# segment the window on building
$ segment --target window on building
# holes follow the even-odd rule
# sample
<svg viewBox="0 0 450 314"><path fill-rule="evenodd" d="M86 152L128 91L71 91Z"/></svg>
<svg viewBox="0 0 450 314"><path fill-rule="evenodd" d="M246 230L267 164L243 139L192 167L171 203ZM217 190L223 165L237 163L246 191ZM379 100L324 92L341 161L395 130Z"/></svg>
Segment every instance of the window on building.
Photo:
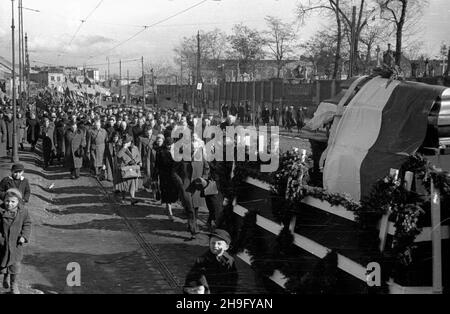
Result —
<svg viewBox="0 0 450 314"><path fill-rule="evenodd" d="M58 76L57 79L58 83L59 82L61 81L61 77Z"/></svg>
<svg viewBox="0 0 450 314"><path fill-rule="evenodd" d="M53 76L50 77L51 81L55 81L55 77Z"/></svg>

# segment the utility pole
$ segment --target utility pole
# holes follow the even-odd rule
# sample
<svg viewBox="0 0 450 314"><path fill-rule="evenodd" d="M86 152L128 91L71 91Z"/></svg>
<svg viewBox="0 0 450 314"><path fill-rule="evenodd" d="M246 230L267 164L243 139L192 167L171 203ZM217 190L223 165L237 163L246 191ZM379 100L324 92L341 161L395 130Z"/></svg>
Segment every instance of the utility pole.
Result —
<svg viewBox="0 0 450 314"><path fill-rule="evenodd" d="M201 111L201 100L199 96L201 91L197 90L197 87L200 82L201 84L201 73L200 64L201 60L200 47L200 34L198 30L197 39L197 66L196 83L197 83L195 87L195 95L196 95L195 99L195 103L197 106L197 113L200 109ZM194 107L195 109L195 104Z"/></svg>
<svg viewBox="0 0 450 314"><path fill-rule="evenodd" d="M155 84L154 71L152 67L151 71L152 83L152 95L153 93L152 104L154 108L156 103L155 90Z"/></svg>
<svg viewBox="0 0 450 314"><path fill-rule="evenodd" d="M22 4L21 1L22 0L19 0L18 3L18 17L19 43L18 50L19 48L19 56L18 54L19 60L19 94L18 96L21 104L22 100L21 98L22 92L22 50L21 31L21 25L22 27L21 19L22 17L20 13Z"/></svg>
<svg viewBox="0 0 450 314"><path fill-rule="evenodd" d="M110 78L110 60L108 56L107 58L108 66L107 75L107 79L109 82Z"/></svg>
<svg viewBox="0 0 450 314"><path fill-rule="evenodd" d="M350 54L349 73L349 78L353 77L354 73L355 59L356 58L355 53L355 47L356 43L355 42L356 32L355 27L356 29L356 6L353 6L352 11L352 17L351 36L351 45Z"/></svg>
<svg viewBox="0 0 450 314"><path fill-rule="evenodd" d="M25 34L25 53L26 57L25 64L26 73L25 71L26 76L26 80L27 94L26 100L28 101L28 100L30 96L30 65L29 61L28 42L28 37L26 32Z"/></svg>
<svg viewBox="0 0 450 314"><path fill-rule="evenodd" d="M146 103L145 100L145 79L144 62L144 58L142 55L141 59L142 75L142 83L143 91L142 89L143 102L144 108Z"/></svg>
<svg viewBox="0 0 450 314"><path fill-rule="evenodd" d="M130 83L129 74L129 70L127 70L127 99L126 101L129 106L130 104Z"/></svg>
<svg viewBox="0 0 450 314"><path fill-rule="evenodd" d="M24 34L24 28L23 9L23 0L20 0L20 7L21 25L21 29L20 36L22 51L22 60L21 58L22 64L22 79L23 93L25 90L25 53ZM21 102L21 106L23 107L24 105L23 101L24 103L23 95L20 96Z"/></svg>
<svg viewBox="0 0 450 314"><path fill-rule="evenodd" d="M17 123L17 117L16 94L16 86L15 81L16 77L15 72L15 35L14 12L14 0L10 0L12 1L12 22L11 26L12 32L12 84L13 111L13 143L12 162L15 163L19 161L18 153L17 140L17 131L16 127Z"/></svg>
<svg viewBox="0 0 450 314"><path fill-rule="evenodd" d="M120 59L119 61L119 105L122 101L122 84L121 86L122 78L122 64Z"/></svg>

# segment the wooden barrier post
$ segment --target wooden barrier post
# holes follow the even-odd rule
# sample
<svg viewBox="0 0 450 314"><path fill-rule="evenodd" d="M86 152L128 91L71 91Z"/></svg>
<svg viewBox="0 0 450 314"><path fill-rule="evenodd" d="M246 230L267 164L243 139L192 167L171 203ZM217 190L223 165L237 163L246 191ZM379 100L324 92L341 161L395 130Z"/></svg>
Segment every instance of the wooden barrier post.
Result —
<svg viewBox="0 0 450 314"><path fill-rule="evenodd" d="M432 290L434 294L442 294L443 290L442 281L442 267L441 234L441 211L440 200L440 191L435 185L433 180L431 180L431 225L432 255L432 278L433 288Z"/></svg>

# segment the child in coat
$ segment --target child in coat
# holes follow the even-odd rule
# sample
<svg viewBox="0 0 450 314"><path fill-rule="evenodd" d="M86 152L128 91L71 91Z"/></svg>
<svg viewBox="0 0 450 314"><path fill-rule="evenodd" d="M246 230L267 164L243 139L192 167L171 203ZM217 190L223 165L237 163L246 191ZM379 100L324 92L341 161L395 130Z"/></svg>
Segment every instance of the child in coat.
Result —
<svg viewBox="0 0 450 314"><path fill-rule="evenodd" d="M217 228L210 238L209 250L205 254L198 258L186 278L183 292L187 294L235 294L238 281L238 273L234 259L231 255L227 253L231 240L230 235L224 230Z"/></svg>
<svg viewBox="0 0 450 314"><path fill-rule="evenodd" d="M19 190L15 189L10 189L4 194L3 203L0 207L0 273L4 275L3 286L6 289L11 289L12 294L20 294L18 286L18 278L21 268L21 263L23 256L23 245L29 242L31 231L31 221L27 209L23 207L22 200L22 196Z"/></svg>

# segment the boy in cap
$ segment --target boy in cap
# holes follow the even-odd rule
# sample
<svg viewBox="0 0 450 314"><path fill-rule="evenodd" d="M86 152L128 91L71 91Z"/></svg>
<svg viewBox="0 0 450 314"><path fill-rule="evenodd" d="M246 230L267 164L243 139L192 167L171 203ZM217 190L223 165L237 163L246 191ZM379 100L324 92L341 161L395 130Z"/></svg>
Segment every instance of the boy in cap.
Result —
<svg viewBox="0 0 450 314"><path fill-rule="evenodd" d="M0 199L4 199L3 198L5 194L9 189L14 188L20 191L22 197L21 197L24 203L28 203L30 196L31 192L29 182L24 176L24 165L20 163L17 163L12 166L11 171L11 176L6 177L0 181Z"/></svg>
<svg viewBox="0 0 450 314"><path fill-rule="evenodd" d="M231 238L228 232L217 228L210 238L209 249L205 254L198 258L186 278L185 285L183 289L184 293L198 293L206 290L212 294L234 294L236 290L238 278L238 274L234 259L231 255L227 253L230 246Z"/></svg>
<svg viewBox="0 0 450 314"><path fill-rule="evenodd" d="M23 246L29 242L31 231L31 220L27 209L22 206L22 196L19 190L15 189L9 189L2 197L3 204L0 207L0 273L4 275L3 282L4 289L11 289L12 294L20 294L18 283L18 276L21 271L21 263L23 256Z"/></svg>

